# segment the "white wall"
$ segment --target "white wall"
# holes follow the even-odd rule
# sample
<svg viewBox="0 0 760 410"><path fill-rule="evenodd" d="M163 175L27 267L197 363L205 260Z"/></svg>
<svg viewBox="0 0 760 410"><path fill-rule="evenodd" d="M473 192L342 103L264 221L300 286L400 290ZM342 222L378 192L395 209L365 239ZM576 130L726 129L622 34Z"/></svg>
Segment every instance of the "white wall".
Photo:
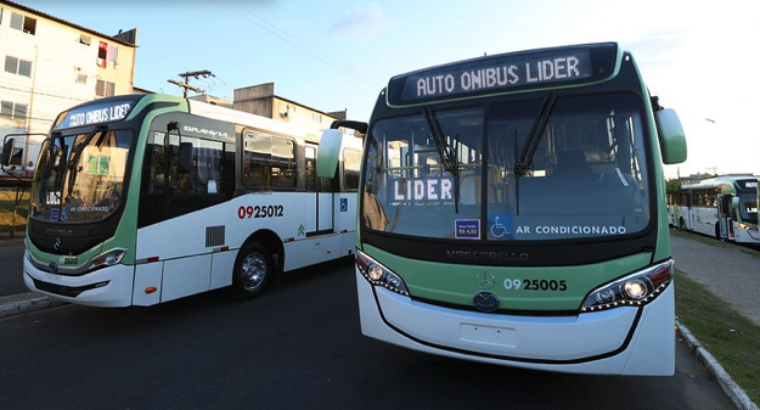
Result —
<svg viewBox="0 0 760 410"><path fill-rule="evenodd" d="M70 107L95 98L98 40L93 35L90 45L80 44L80 32L52 21L30 16L37 19L36 31L34 35L11 28L11 12L28 15L3 5L2 20L0 24L0 100L27 104L27 119L15 120L0 115L0 138L10 133L24 132L45 134L49 132L52 122L59 113ZM5 72L5 60L8 55L33 62L31 77L22 76ZM42 136L30 138L26 161L36 161ZM85 83L77 83L77 74L85 74L87 78Z"/></svg>

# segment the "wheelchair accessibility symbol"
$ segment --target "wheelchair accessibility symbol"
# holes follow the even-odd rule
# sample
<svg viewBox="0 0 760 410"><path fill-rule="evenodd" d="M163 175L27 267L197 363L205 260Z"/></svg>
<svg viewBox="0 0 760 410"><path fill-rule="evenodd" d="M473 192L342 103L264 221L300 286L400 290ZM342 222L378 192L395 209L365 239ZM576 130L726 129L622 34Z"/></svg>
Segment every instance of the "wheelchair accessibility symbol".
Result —
<svg viewBox="0 0 760 410"><path fill-rule="evenodd" d="M508 213L502 213L498 214L488 214L489 233L491 238L496 239L509 239L513 237L513 215Z"/></svg>
<svg viewBox="0 0 760 410"><path fill-rule="evenodd" d="M500 223L500 219L498 215L495 218L495 223L490 227L490 231L491 235L497 238L500 238L505 236L509 234L510 233L506 226Z"/></svg>

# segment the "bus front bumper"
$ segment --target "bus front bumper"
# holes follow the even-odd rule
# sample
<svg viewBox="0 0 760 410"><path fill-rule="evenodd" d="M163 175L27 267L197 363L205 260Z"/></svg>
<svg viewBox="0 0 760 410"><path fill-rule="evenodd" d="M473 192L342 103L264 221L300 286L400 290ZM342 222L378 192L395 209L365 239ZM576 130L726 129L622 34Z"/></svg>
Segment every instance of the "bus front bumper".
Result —
<svg viewBox="0 0 760 410"><path fill-rule="evenodd" d="M449 357L494 364L558 372L597 374L666 376L674 374L675 350L674 317L674 293L672 284L656 299L642 308L624 307L573 316L521 316L461 310L419 302L380 287L374 287L357 271L357 287L359 295L361 328L364 335L414 350Z"/></svg>
<svg viewBox="0 0 760 410"><path fill-rule="evenodd" d="M39 269L35 266L25 256L23 265L24 273L24 282L31 291L40 293L55 299L77 304L100 307L125 307L132 305L132 293L134 273L134 267L121 264L105 267L90 273L74 276L56 274Z"/></svg>

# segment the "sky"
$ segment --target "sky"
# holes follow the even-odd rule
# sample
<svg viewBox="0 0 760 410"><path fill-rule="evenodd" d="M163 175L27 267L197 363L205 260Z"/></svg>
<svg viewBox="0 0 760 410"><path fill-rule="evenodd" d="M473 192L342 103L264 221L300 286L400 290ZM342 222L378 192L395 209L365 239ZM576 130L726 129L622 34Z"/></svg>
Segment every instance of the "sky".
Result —
<svg viewBox="0 0 760 410"><path fill-rule="evenodd" d="M368 121L378 94L392 76L422 68L475 57L536 48L614 40L632 53L652 94L659 96L662 105L676 110L685 129L690 157L684 164L664 168L668 178L696 173L760 173L760 118L760 67L760 0L698 2L674 0L600 1L594 0L514 1L510 0L448 1L426 2L325 0L318 2L271 0L164 0L160 1L26 0L24 5L106 34L138 27L135 87L181 96L181 90L166 80L180 80L179 73L209 69L216 77L190 81L212 95L232 99L234 89L274 81L276 94L322 111L348 110L349 119Z"/></svg>

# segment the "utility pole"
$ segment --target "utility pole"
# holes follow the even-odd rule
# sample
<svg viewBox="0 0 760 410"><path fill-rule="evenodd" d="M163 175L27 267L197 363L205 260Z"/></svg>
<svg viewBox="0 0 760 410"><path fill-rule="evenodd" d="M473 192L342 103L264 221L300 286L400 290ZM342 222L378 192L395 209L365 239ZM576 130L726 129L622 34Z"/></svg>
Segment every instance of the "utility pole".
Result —
<svg viewBox="0 0 760 410"><path fill-rule="evenodd" d="M188 90L191 90L197 93L201 94L205 93L205 90L195 87L194 87L189 84L189 80L191 77L197 79L201 78L216 77L211 71L207 70L203 70L199 71L190 72L182 73L177 75L185 79L184 83L172 79L166 80L170 83L178 86L183 89L183 97L187 99Z"/></svg>

